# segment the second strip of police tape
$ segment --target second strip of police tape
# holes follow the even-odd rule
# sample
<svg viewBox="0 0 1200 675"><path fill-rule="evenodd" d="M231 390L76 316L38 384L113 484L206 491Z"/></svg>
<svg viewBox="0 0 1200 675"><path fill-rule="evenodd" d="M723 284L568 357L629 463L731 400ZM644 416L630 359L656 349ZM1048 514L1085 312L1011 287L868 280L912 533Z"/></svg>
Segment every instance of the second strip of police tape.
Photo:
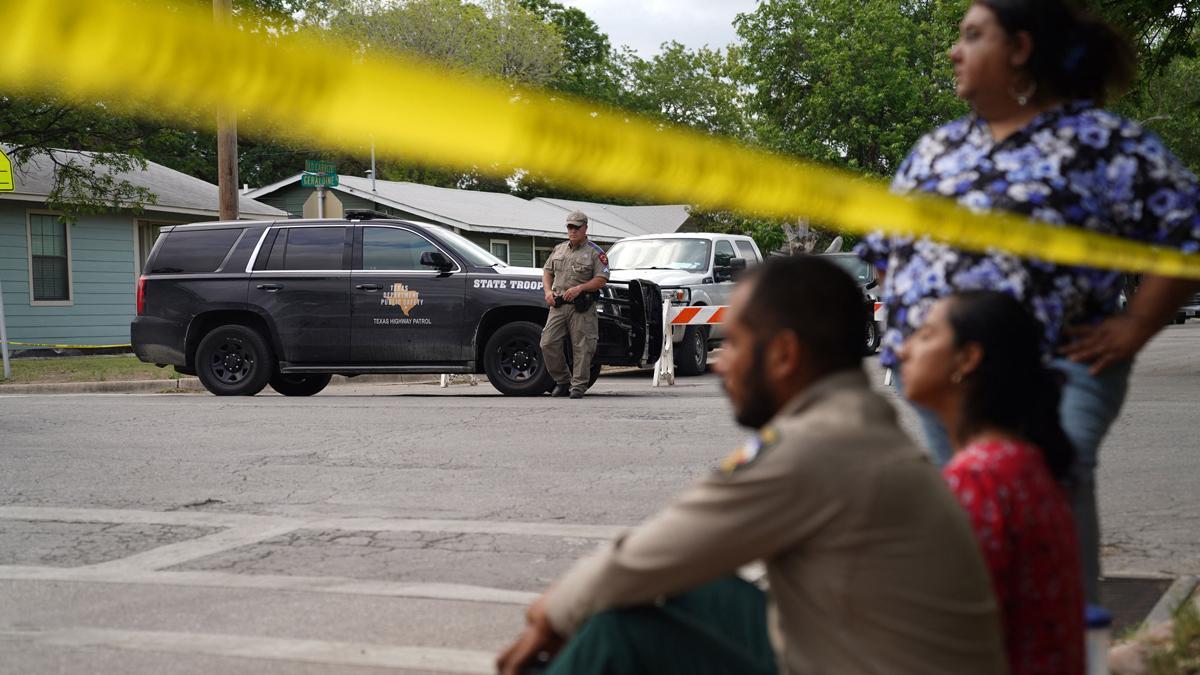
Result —
<svg viewBox="0 0 1200 675"><path fill-rule="evenodd" d="M895 196L880 182L583 102L486 80L403 57L380 58L328 37L304 34L271 39L262 31L215 26L210 14L195 6L164 6L120 0L59 0L14 3L5 10L7 45L0 67L0 86L10 93L48 94L83 102L104 99L115 108L137 113L139 106L193 124L198 112L233 107L241 112L241 130L357 154L372 146L383 156L510 176L520 168L566 186L609 194L731 210L771 218L803 218L853 234L880 231L897 236L926 236L971 251L997 250L1056 263L1200 279L1200 256L1090 232L1031 222L1013 214L968 212L949 200Z"/></svg>

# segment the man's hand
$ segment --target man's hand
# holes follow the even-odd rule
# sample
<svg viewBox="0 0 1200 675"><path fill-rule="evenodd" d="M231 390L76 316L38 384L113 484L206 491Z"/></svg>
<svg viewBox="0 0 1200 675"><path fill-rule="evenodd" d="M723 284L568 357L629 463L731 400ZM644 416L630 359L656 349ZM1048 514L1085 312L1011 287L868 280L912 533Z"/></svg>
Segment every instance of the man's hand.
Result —
<svg viewBox="0 0 1200 675"><path fill-rule="evenodd" d="M552 291L548 289L544 291L544 296L548 307L554 307L554 295Z"/></svg>
<svg viewBox="0 0 1200 675"><path fill-rule="evenodd" d="M530 663L543 651L552 655L559 652L565 641L555 633L549 622L545 608L545 597L544 593L529 608L526 614L527 626L518 639L498 657L496 663L498 672L502 675L518 675L520 668Z"/></svg>
<svg viewBox="0 0 1200 675"><path fill-rule="evenodd" d="M1065 329L1064 333L1074 339L1071 343L1060 349L1060 353L1072 361L1091 365L1090 371L1092 375L1098 375L1111 365L1131 360L1157 332L1159 327L1151 321L1129 314L1113 315L1094 326L1078 326Z"/></svg>
<svg viewBox="0 0 1200 675"><path fill-rule="evenodd" d="M567 289L563 294L564 299L569 302L573 300L580 295L581 291L580 286L574 286Z"/></svg>

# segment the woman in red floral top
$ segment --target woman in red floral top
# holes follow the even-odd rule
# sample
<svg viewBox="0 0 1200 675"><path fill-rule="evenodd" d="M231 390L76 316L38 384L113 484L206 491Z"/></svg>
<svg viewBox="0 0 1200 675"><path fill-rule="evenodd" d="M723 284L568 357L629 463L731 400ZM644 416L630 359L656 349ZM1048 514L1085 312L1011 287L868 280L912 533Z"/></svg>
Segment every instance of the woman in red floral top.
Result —
<svg viewBox="0 0 1200 675"><path fill-rule="evenodd" d="M1085 669L1083 581L1075 528L1063 479L1069 474L1074 452L1058 420L1059 381L1043 363L1039 345L1042 327L1019 302L1000 292L976 291L953 294L933 306L925 323L898 350L905 397L936 412L950 434L956 453L943 472L950 486L966 510L978 536L1002 610L1010 668L1015 675L1082 675Z"/></svg>

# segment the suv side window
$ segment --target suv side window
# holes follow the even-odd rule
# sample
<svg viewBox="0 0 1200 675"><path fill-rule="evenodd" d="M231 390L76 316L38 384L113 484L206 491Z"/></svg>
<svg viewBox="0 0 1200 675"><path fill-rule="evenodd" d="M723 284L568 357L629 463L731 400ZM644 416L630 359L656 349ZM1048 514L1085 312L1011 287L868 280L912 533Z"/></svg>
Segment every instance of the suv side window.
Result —
<svg viewBox="0 0 1200 675"><path fill-rule="evenodd" d="M344 270L344 260L346 228L336 227L287 228L280 231L274 242L267 265L267 270L306 271Z"/></svg>
<svg viewBox="0 0 1200 675"><path fill-rule="evenodd" d="M732 244L727 240L719 240L715 246L715 255L714 268L728 267L732 259L736 256Z"/></svg>
<svg viewBox="0 0 1200 675"><path fill-rule="evenodd" d="M155 255L149 270L149 274L181 274L206 273L215 271L225 259L230 249L242 233L243 227L229 229L209 229L174 231L166 234L159 249Z"/></svg>
<svg viewBox="0 0 1200 675"><path fill-rule="evenodd" d="M407 230L389 227L364 227L362 237L362 260L361 269L369 271L432 271L419 263L423 252L439 250L433 243L421 236Z"/></svg>
<svg viewBox="0 0 1200 675"><path fill-rule="evenodd" d="M738 240L736 244L739 254L739 256L746 260L748 266L758 263L758 259L753 247L749 242Z"/></svg>

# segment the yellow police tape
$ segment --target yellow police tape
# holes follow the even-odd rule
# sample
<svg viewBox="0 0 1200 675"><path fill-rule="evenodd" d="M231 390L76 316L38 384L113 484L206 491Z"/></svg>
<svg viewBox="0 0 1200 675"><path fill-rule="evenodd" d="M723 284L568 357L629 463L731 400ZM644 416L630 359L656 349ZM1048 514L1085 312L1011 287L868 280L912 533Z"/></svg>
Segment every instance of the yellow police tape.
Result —
<svg viewBox="0 0 1200 675"><path fill-rule="evenodd" d="M309 34L269 40L260 33L216 27L210 13L195 6L169 7L112 0L55 0L12 3L5 8L6 48L0 60L0 87L12 91L48 93L84 101L102 98L135 112L141 107L184 120L209 119L219 106L234 106L241 112L241 127L332 149L362 153L373 141L379 154L445 166L470 167L502 176L519 167L577 188L780 218L804 217L854 234L880 230L896 235L924 235L969 250L998 249L1051 262L1200 279L1200 257L1079 230L1033 223L1009 214L973 214L944 199L897 197L876 181L738 145L729 141L540 92L517 89L405 58L368 56L348 45Z"/></svg>
<svg viewBox="0 0 1200 675"><path fill-rule="evenodd" d="M90 345L65 344L43 343L36 343L16 341L0 342L2 344L13 345L27 347L36 347L62 349L103 349L130 348L131 344Z"/></svg>

